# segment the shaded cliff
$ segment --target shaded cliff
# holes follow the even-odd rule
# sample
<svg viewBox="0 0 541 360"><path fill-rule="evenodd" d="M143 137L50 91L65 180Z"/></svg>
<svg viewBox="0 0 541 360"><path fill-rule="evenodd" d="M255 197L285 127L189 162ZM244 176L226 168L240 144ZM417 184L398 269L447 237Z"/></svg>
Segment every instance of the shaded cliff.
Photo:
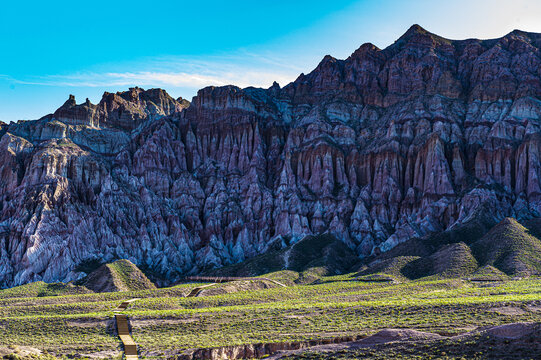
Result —
<svg viewBox="0 0 541 360"><path fill-rule="evenodd" d="M69 281L85 275L75 270L80 263L97 259L106 262L123 257L174 282L183 275L235 263L265 252L273 243L285 247L307 235L330 232L362 257L388 250L410 238L425 238L469 221L481 214L491 226L508 216L523 219L539 216L540 199L541 34L514 31L498 40L447 40L414 25L394 44L384 49L366 43L343 61L326 56L314 70L282 88L276 83L269 89L227 87L210 87L200 90L189 106L185 100L172 98L162 90L131 89L124 93L106 94L97 106L88 102L78 105L72 97L58 111L41 119L0 126L0 181L0 285L9 286L34 281Z"/></svg>

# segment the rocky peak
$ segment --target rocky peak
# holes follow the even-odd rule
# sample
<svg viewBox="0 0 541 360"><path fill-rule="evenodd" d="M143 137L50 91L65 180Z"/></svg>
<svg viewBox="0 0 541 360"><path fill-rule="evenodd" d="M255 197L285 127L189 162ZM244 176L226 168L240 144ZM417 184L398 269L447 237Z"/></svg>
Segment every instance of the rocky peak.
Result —
<svg viewBox="0 0 541 360"><path fill-rule="evenodd" d="M377 46L371 43L365 43L359 47L348 59L349 60L354 59L363 58L370 55L375 53L381 51Z"/></svg>
<svg viewBox="0 0 541 360"><path fill-rule="evenodd" d="M190 106L190 101L187 100L181 97L178 97L176 100L177 104L178 102L182 108L186 108Z"/></svg>
<svg viewBox="0 0 541 360"><path fill-rule="evenodd" d="M117 128L126 131L131 131L145 121L155 119L161 116L166 116L180 111L189 106L189 102L181 98L178 100L173 99L165 90L159 89L153 89L145 90L139 87L135 87L123 92L111 93L105 91L100 102L96 105L92 104L87 98L85 103L77 105L74 96L70 95L69 99L52 115L55 119L70 125L85 125L102 128L105 127Z"/></svg>
<svg viewBox="0 0 541 360"><path fill-rule="evenodd" d="M70 94L68 99L64 104L64 106L68 107L71 106L75 106L76 104L75 96L71 94Z"/></svg>
<svg viewBox="0 0 541 360"><path fill-rule="evenodd" d="M116 93L119 94L121 96L125 95L125 98L134 102L138 100L139 96L144 90L138 87L133 87L135 88L129 88L129 90L125 92ZM152 91L152 89L148 90L151 91ZM157 89L160 90L162 89Z"/></svg>
<svg viewBox="0 0 541 360"><path fill-rule="evenodd" d="M407 44L430 45L439 44L437 45L448 44L453 41L430 32L423 28L419 25L415 24L410 27L394 44L399 44L403 43Z"/></svg>
<svg viewBox="0 0 541 360"><path fill-rule="evenodd" d="M321 62L320 63L317 67L316 69L322 67L326 66L329 64L336 63L338 60L332 56L330 55L325 55Z"/></svg>
<svg viewBox="0 0 541 360"><path fill-rule="evenodd" d="M538 34L525 32L517 30L514 30L500 39L499 39L497 44L508 51L519 54L521 53L526 54L535 54L539 57L539 48L541 45L541 38Z"/></svg>
<svg viewBox="0 0 541 360"><path fill-rule="evenodd" d="M87 97L85 103L77 105L76 100L74 95L69 95L69 99L59 108L54 112L53 117L55 119L62 122L73 125L80 125L97 126L96 119L96 114L97 106L91 103Z"/></svg>
<svg viewBox="0 0 541 360"><path fill-rule="evenodd" d="M453 41L434 34L417 25L413 25L393 44L384 50L387 52L394 53L409 49L418 51L422 53L426 53L435 49L446 52L451 52L454 50Z"/></svg>
<svg viewBox="0 0 541 360"><path fill-rule="evenodd" d="M340 72L343 61L339 60L335 58L330 55L325 55L321 62L317 66L307 77L311 78L316 81L321 80L323 81L323 77L327 75L338 75L338 72ZM331 80L330 78L325 80Z"/></svg>
<svg viewBox="0 0 541 360"><path fill-rule="evenodd" d="M513 37L515 38L519 38L529 42L536 42L534 41L540 38L541 38L540 34L536 33L528 32L517 29L515 29L503 37L504 39Z"/></svg>
<svg viewBox="0 0 541 360"><path fill-rule="evenodd" d="M272 85L269 89L270 90L279 90L281 88L278 82L274 81Z"/></svg>
<svg viewBox="0 0 541 360"><path fill-rule="evenodd" d="M35 144L58 139L66 139L65 143L72 142L77 145L101 154L116 154L129 140L132 131L143 124L157 120L174 114L178 114L191 104L182 98L175 100L162 89L154 89L146 90L136 87L124 92L110 93L106 91L97 105L91 103L88 97L83 104L77 104L75 98L72 94L65 103L52 114L43 117L36 121L27 121L9 125L7 130L14 135L19 136Z"/></svg>
<svg viewBox="0 0 541 360"><path fill-rule="evenodd" d="M431 37L436 35L434 34L433 34L428 31L419 25L418 24L414 24L401 36L400 36L398 40L411 40L409 39L425 36L429 36Z"/></svg>
<svg viewBox="0 0 541 360"><path fill-rule="evenodd" d="M200 109L204 107L211 108L242 107L242 98L246 96L238 86L231 85L221 87L209 86L199 90L193 100L193 103L196 109Z"/></svg>
<svg viewBox="0 0 541 360"><path fill-rule="evenodd" d="M0 122L0 139L3 136L7 129L7 124L1 121Z"/></svg>

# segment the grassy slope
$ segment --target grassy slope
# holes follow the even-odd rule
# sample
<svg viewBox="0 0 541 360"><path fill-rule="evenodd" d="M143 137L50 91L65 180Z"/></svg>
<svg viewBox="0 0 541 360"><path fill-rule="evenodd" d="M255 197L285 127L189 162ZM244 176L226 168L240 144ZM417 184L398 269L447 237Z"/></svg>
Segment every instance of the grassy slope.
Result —
<svg viewBox="0 0 541 360"><path fill-rule="evenodd" d="M64 295L71 295L92 293L92 291L82 286L74 285L70 283L66 284L62 283L46 283L41 281L31 283L7 289L0 291L0 299L7 298L37 297L42 297Z"/></svg>
<svg viewBox="0 0 541 360"><path fill-rule="evenodd" d="M491 265L509 275L528 275L534 273L541 273L541 241L537 238L531 235L527 228L522 225L512 218L507 218L491 229L486 235L472 245L472 250L481 265Z"/></svg>
<svg viewBox="0 0 541 360"><path fill-rule="evenodd" d="M460 243L444 245L432 255L410 262L404 268L402 273L409 278L414 279L436 275L448 278L459 277L472 274L477 268L477 261L473 256L469 247L465 243L461 242Z"/></svg>
<svg viewBox="0 0 541 360"><path fill-rule="evenodd" d="M507 280L508 276L504 273L501 271L490 265L487 265L480 267L473 273L471 278L475 280Z"/></svg>
<svg viewBox="0 0 541 360"><path fill-rule="evenodd" d="M107 265L111 270L114 275L115 281L119 283L124 287L124 291L132 291L148 289L155 289L156 287L145 275L142 271L138 269L135 265L128 260L118 260L112 263Z"/></svg>
<svg viewBox="0 0 541 360"><path fill-rule="evenodd" d="M386 274L390 279L403 280L407 280L406 276L404 275L406 266L411 263L422 258L418 256L397 256L392 258L384 259L379 261L377 260L360 269L359 276L369 278L367 279L372 279L375 274L384 279Z"/></svg>
<svg viewBox="0 0 541 360"><path fill-rule="evenodd" d="M88 288L96 292L125 291L131 291L149 289L156 289L155 285L146 277L142 271L138 269L135 265L128 260L122 259L109 264L102 265L96 270L89 274L81 283Z"/></svg>
<svg viewBox="0 0 541 360"><path fill-rule="evenodd" d="M521 276L541 273L541 219L527 220L524 225L511 218L507 218L490 228L490 221L479 218L439 234L434 235L424 239L413 239L400 245L388 252L365 260L365 267L361 267L359 275L363 276L374 275L386 275L398 279L415 279L431 276L447 278L472 276L480 278L486 277L505 278L509 276Z"/></svg>
<svg viewBox="0 0 541 360"><path fill-rule="evenodd" d="M0 346L26 345L63 353L85 353L118 348L118 342L111 322L112 310L122 300L134 297L143 298L131 306L128 311L132 324L134 337L143 352L252 343L303 340L357 334L370 334L381 328L394 327L408 327L425 331L460 333L466 327L486 326L518 321L541 321L541 313L529 309L528 305L539 305L540 279L534 278L497 284L493 287L483 287L463 280L424 280L397 284L357 282L353 274L320 278L320 284L301 285L194 298L184 297L194 285L190 284L169 288L120 293L108 293L19 299L11 298L0 299L0 325L3 329ZM523 313L515 315L502 315L489 309L509 305L523 309Z"/></svg>

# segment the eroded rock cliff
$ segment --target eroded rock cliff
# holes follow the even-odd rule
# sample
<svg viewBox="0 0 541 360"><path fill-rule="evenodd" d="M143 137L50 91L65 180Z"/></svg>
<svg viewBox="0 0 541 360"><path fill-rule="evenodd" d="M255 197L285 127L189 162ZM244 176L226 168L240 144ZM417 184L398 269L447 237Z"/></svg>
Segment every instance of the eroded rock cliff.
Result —
<svg viewBox="0 0 541 360"><path fill-rule="evenodd" d="M189 107L185 100L172 98L162 90L131 89L125 93L105 94L99 104L77 104L72 97L53 114L38 120L0 125L0 157L0 285L9 286L37 280L68 281L84 275L76 270L80 263L96 259L105 262L124 257L173 281L185 274L238 262L266 251L271 246L284 246L306 235L331 232L362 256L390 249L401 242L448 229L471 218L480 209L487 209L496 222L507 216L519 218L538 217L541 210L540 170L541 62L541 34L514 31L498 40L444 40L415 25L392 45L382 50L371 44L364 44L345 61L326 56L314 71L281 88L276 82L270 89L226 87L210 87L200 90Z"/></svg>

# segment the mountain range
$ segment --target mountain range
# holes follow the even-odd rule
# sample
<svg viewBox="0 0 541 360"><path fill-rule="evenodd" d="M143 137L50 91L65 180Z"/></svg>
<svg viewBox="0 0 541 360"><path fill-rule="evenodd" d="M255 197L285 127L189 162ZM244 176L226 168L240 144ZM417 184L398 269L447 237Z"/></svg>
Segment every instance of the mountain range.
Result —
<svg viewBox="0 0 541 360"><path fill-rule="evenodd" d="M541 215L541 34L514 31L499 39L447 40L415 25L385 50L365 43L344 61L327 55L313 71L284 86L275 83L269 88L208 87L200 90L191 102L170 97L164 90L132 88L125 92L105 93L98 104L78 103L72 95L60 108L38 120L0 124L0 287L9 287L35 281L77 281L102 264L126 258L163 284L172 284L184 276L235 264L262 254L287 248L309 235L328 234L339 240L360 259L388 265L392 255L408 257L400 271L410 278L438 273L438 263L455 255L510 273L536 272L539 241L531 222ZM522 241L500 242L499 224L504 234L516 232ZM458 268L475 268L467 261ZM511 258L500 257L509 250Z"/></svg>

